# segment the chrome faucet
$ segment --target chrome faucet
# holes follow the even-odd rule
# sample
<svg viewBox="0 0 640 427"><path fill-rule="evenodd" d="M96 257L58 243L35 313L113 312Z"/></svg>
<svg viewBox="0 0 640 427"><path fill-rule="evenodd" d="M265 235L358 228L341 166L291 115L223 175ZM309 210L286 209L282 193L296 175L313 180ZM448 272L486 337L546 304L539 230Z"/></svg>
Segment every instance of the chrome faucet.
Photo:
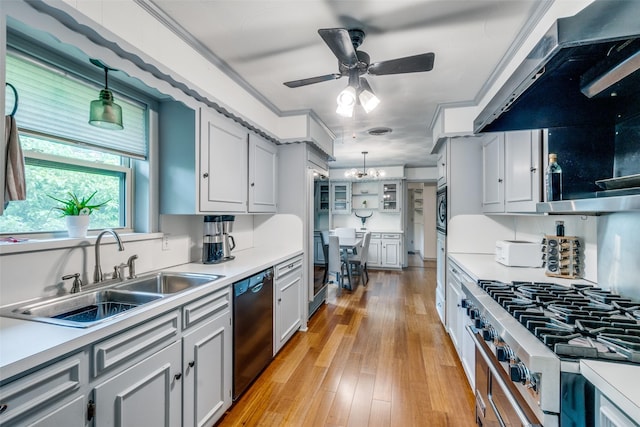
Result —
<svg viewBox="0 0 640 427"><path fill-rule="evenodd" d="M109 233L113 235L117 242L119 251L124 251L124 246L118 234L112 229L105 229L98 235L95 244L95 263L94 274L93 279L94 283L98 283L103 280L103 276L100 264L100 243L103 235Z"/></svg>

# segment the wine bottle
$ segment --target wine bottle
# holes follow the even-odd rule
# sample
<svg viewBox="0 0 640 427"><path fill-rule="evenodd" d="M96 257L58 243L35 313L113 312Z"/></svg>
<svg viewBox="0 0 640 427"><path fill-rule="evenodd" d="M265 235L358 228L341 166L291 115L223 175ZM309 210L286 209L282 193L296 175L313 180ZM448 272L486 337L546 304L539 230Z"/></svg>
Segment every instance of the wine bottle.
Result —
<svg viewBox="0 0 640 427"><path fill-rule="evenodd" d="M555 201L562 200L562 170L557 161L557 154L553 153L549 153L549 161L545 176L545 182L547 201Z"/></svg>

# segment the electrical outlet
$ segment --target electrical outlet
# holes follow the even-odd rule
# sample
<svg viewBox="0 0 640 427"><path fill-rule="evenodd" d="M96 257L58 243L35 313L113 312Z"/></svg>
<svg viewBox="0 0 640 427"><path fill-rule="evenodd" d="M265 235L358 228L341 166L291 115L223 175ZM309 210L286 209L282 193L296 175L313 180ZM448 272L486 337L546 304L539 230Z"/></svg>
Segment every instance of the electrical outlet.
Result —
<svg viewBox="0 0 640 427"><path fill-rule="evenodd" d="M169 250L169 238L167 234L164 234L162 238L162 250L164 251Z"/></svg>

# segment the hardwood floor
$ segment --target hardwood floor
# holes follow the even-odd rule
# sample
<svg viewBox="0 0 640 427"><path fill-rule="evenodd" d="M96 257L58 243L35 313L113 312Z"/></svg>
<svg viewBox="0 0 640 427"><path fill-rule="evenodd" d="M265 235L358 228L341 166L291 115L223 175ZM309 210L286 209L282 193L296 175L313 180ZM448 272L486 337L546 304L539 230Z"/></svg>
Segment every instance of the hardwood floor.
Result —
<svg viewBox="0 0 640 427"><path fill-rule="evenodd" d="M474 426L474 398L454 349L435 311L435 262L414 260L401 272L371 270L367 287L358 286L356 290L337 292L335 285L330 285L328 301L311 318L307 332L298 332L251 387L236 403L217 425L226 426Z"/></svg>

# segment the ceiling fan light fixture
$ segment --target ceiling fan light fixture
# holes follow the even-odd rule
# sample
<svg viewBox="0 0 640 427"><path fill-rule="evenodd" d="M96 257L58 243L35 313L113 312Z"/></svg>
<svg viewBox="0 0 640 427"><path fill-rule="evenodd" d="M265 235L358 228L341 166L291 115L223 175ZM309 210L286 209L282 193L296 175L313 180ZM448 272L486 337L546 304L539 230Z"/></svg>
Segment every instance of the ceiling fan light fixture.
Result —
<svg viewBox="0 0 640 427"><path fill-rule="evenodd" d="M360 91L358 97L360 103L367 114L374 110L379 104L380 100L373 92L369 84L366 79L362 78L360 80Z"/></svg>

